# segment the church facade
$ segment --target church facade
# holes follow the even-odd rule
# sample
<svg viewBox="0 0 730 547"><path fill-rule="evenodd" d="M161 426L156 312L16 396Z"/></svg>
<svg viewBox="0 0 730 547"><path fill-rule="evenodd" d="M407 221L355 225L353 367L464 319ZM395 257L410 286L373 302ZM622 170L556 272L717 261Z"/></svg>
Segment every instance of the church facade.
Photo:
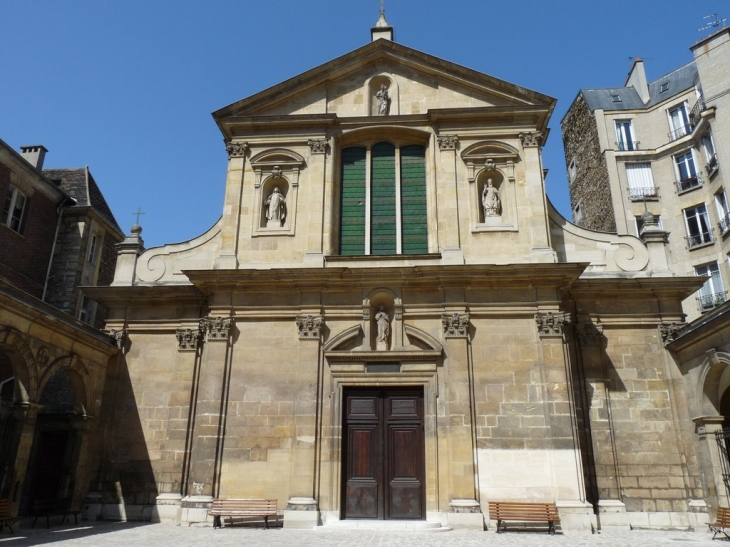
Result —
<svg viewBox="0 0 730 547"><path fill-rule="evenodd" d="M697 526L708 519L701 474L694 454L695 432L686 405L680 371L664 349L667 333L683 320L681 301L702 282L670 274L664 249L666 234L649 218L642 239L581 229L563 219L546 199L541 153L555 99L394 43L391 28L381 19L368 45L213 113L229 155L223 216L208 232L191 241L145 250L138 225L120 246L115 279L110 287L86 289L90 296L110 308L106 328L124 333L123 356L109 368L101 422L106 429L95 510L105 518L149 518L186 523L205 521L212 498L277 498L287 528L332 525L351 520L395 520L482 529L488 519L489 500L556 501L564 533L589 532L599 526Z"/></svg>

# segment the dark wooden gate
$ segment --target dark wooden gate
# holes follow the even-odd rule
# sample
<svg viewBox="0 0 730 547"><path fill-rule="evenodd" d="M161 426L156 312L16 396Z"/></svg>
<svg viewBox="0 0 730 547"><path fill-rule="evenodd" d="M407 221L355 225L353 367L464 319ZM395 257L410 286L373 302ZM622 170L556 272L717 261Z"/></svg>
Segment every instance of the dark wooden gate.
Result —
<svg viewBox="0 0 730 547"><path fill-rule="evenodd" d="M419 388L365 389L351 388L344 391L343 441L343 472L342 513L345 519L421 519L425 517L424 453L423 390Z"/></svg>

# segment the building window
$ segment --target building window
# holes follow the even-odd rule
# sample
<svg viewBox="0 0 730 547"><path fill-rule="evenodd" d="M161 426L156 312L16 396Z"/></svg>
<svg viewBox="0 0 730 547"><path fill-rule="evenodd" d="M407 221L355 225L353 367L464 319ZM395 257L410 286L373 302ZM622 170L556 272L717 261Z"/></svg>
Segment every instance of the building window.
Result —
<svg viewBox="0 0 730 547"><path fill-rule="evenodd" d="M669 88L669 82L667 81L668 82L663 82L660 86L660 94L667 92Z"/></svg>
<svg viewBox="0 0 730 547"><path fill-rule="evenodd" d="M571 183L576 179L577 173L577 165L576 160L577 159L573 158L570 163L568 167L568 174L569 182Z"/></svg>
<svg viewBox="0 0 730 547"><path fill-rule="evenodd" d="M13 186L9 185L7 195L3 211L2 224L17 232L20 232L22 222L27 201L25 196Z"/></svg>
<svg viewBox="0 0 730 547"><path fill-rule="evenodd" d="M612 94L611 97L613 102L622 102L620 95L614 94Z"/></svg>
<svg viewBox="0 0 730 547"><path fill-rule="evenodd" d="M96 234L92 234L90 238L87 257L87 261L91 264L95 264L96 263L98 247L98 238Z"/></svg>
<svg viewBox="0 0 730 547"><path fill-rule="evenodd" d="M697 298L700 309L703 311L711 309L725 302L727 298L727 294L724 289L717 262L695 267L695 275L700 276L708 276L709 278L699 290Z"/></svg>
<svg viewBox="0 0 730 547"><path fill-rule="evenodd" d="M581 204L579 201L574 207L572 211L573 221L574 224L580 224L580 223L582 219L582 211Z"/></svg>
<svg viewBox="0 0 730 547"><path fill-rule="evenodd" d="M92 324L94 320L95 302L86 296L82 296L81 304L80 305L78 315L78 319L83 322L88 324Z"/></svg>
<svg viewBox="0 0 730 547"><path fill-rule="evenodd" d="M703 183L697 173L693 154L691 149L685 153L674 156L675 169L677 180L676 184L678 192L683 192L699 186Z"/></svg>
<svg viewBox="0 0 730 547"><path fill-rule="evenodd" d="M684 103L668 111L670 129L669 138L672 141L687 135L690 131L687 103Z"/></svg>
<svg viewBox="0 0 730 547"><path fill-rule="evenodd" d="M730 228L730 210L728 207L727 197L723 189L715 195L715 203L719 220L718 226L721 234L725 234Z"/></svg>
<svg viewBox="0 0 730 547"><path fill-rule="evenodd" d="M387 142L380 142L370 148L352 147L342 149L341 179L342 183L340 229L340 255L353 255L424 254L428 252L425 147L417 145L399 147Z"/></svg>
<svg viewBox="0 0 730 547"><path fill-rule="evenodd" d="M705 205L701 204L684 210L685 223L687 236L687 245L690 249L713 242L713 233L709 223L709 219Z"/></svg>
<svg viewBox="0 0 730 547"><path fill-rule="evenodd" d="M617 149L621 151L629 150L628 151L638 150L638 142L635 142L631 120L615 120L616 135L617 139L616 144Z"/></svg>
<svg viewBox="0 0 730 547"><path fill-rule="evenodd" d="M644 227L644 223L643 216L635 216L635 225L637 238L641 236L641 231ZM662 220L660 215L654 215L655 220L659 228L663 230Z"/></svg>
<svg viewBox="0 0 730 547"><path fill-rule="evenodd" d="M650 162L642 163L626 164L626 171L628 186L629 197L633 200L654 199L658 199L658 191L654 184Z"/></svg>
<svg viewBox="0 0 730 547"><path fill-rule="evenodd" d="M709 132L702 137L702 142L707 162L705 168L708 176L712 176L717 170L719 166L713 138Z"/></svg>

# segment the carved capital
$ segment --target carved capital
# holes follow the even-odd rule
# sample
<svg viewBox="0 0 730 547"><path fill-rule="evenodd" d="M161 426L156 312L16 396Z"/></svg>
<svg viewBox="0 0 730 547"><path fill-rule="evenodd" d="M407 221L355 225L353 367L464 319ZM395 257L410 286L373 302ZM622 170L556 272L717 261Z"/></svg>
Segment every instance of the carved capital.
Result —
<svg viewBox="0 0 730 547"><path fill-rule="evenodd" d="M579 323L575 325L575 333L581 346L601 346L601 338L603 331L603 327L600 322L596 323L588 322L590 323Z"/></svg>
<svg viewBox="0 0 730 547"><path fill-rule="evenodd" d="M326 149L327 141L326 139L311 139L307 141L310 147L312 154L322 154L326 153Z"/></svg>
<svg viewBox="0 0 730 547"><path fill-rule="evenodd" d="M520 133L519 136L523 147L539 147L543 139L542 133L538 132L527 132L523 133Z"/></svg>
<svg viewBox="0 0 730 547"><path fill-rule="evenodd" d="M203 337L203 333L199 327L196 329L176 329L176 336L178 343L178 351L193 351L197 349Z"/></svg>
<svg viewBox="0 0 730 547"><path fill-rule="evenodd" d="M442 317L442 322L445 338L464 338L468 337L468 330L470 319L469 314L462 314L454 313L452 314L444 314Z"/></svg>
<svg viewBox="0 0 730 547"><path fill-rule="evenodd" d="M206 333L206 340L208 341L227 340L234 322L232 318L217 317L213 319L209 319L205 318L200 320L201 330Z"/></svg>
<svg viewBox="0 0 730 547"><path fill-rule="evenodd" d="M441 136L437 136L437 140L438 144L440 150L455 150L458 142L458 136L454 135L443 135Z"/></svg>
<svg viewBox="0 0 730 547"><path fill-rule="evenodd" d="M229 159L235 157L244 157L246 152L248 149L248 144L241 142L231 142L229 141L225 143L226 151L229 155Z"/></svg>
<svg viewBox="0 0 730 547"><path fill-rule="evenodd" d="M126 330L122 329L123 330L109 329L111 330L105 331L107 335L111 337L114 341L116 346L120 349L122 349L126 338Z"/></svg>
<svg viewBox="0 0 730 547"><path fill-rule="evenodd" d="M681 323L673 322L671 323L660 323L658 326L661 338L663 343L667 344L671 342L676 339L678 333L682 328L686 326L686 323Z"/></svg>
<svg viewBox="0 0 730 547"><path fill-rule="evenodd" d="M321 329L324 323L324 319L320 316L307 315L307 316L298 316L295 321L298 331L299 339L319 339L321 334Z"/></svg>
<svg viewBox="0 0 730 547"><path fill-rule="evenodd" d="M562 337L565 325L570 323L570 314L548 312L544 314L535 314L535 319L538 331L539 337Z"/></svg>

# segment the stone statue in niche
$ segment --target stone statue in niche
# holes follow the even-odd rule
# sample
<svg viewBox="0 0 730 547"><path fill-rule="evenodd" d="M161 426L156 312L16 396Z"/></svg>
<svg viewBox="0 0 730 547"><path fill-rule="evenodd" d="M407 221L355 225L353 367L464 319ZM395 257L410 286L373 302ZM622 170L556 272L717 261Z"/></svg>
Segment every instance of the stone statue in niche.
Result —
<svg viewBox="0 0 730 547"><path fill-rule="evenodd" d="M490 177L484 187L482 194L482 200L484 211L485 220L488 217L500 216L502 208L498 190L493 186L493 182Z"/></svg>
<svg viewBox="0 0 730 547"><path fill-rule="evenodd" d="M378 313L376 313L374 317L377 325L377 339L376 350L388 350L389 320L390 322L388 313L384 311L384 307L380 305Z"/></svg>
<svg viewBox="0 0 730 547"><path fill-rule="evenodd" d="M384 84L382 84L379 91L376 94L376 98L378 102L378 115L383 116L389 114L390 98L388 92L388 87Z"/></svg>
<svg viewBox="0 0 730 547"><path fill-rule="evenodd" d="M267 227L281 227L286 217L286 202L278 187L274 187L272 192L265 202L266 209Z"/></svg>

